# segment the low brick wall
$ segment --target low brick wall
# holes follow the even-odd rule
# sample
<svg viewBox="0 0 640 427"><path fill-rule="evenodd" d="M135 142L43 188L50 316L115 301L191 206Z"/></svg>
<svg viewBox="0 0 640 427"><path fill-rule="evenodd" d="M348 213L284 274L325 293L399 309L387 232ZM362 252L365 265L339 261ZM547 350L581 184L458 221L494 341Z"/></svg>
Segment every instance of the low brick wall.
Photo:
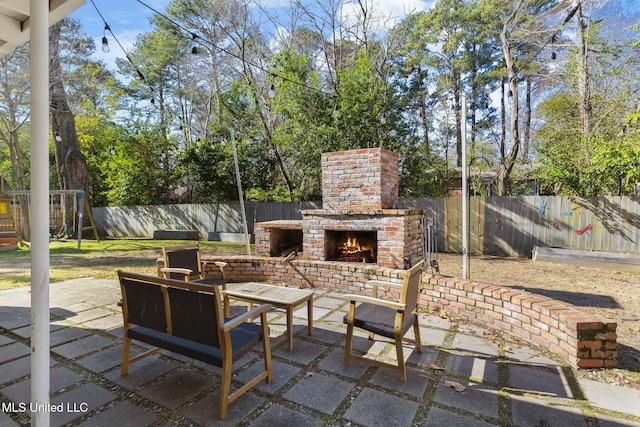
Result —
<svg viewBox="0 0 640 427"><path fill-rule="evenodd" d="M602 321L586 311L565 302L525 291L483 283L441 276L423 278L423 290L422 301L431 308L443 310L453 315L467 318L511 333L551 351L563 357L572 365L579 368L610 368L617 367L617 323Z"/></svg>
<svg viewBox="0 0 640 427"><path fill-rule="evenodd" d="M579 368L612 368L617 366L617 346L616 323L602 321L586 311L567 303L525 291L478 282L442 276L429 277L424 275L420 306L435 310L442 310L454 316L464 317L476 322L511 333L563 357L573 366ZM285 263L281 257L263 257L232 256L228 257L206 257L207 260L224 261L230 264L224 269L229 281L260 281L304 287L313 287L351 293L371 294L371 289L366 287L367 280L377 280L401 282L406 271L367 264L359 264L297 259ZM214 264L207 267L211 276L220 274ZM158 271L163 264L162 260L157 260Z"/></svg>

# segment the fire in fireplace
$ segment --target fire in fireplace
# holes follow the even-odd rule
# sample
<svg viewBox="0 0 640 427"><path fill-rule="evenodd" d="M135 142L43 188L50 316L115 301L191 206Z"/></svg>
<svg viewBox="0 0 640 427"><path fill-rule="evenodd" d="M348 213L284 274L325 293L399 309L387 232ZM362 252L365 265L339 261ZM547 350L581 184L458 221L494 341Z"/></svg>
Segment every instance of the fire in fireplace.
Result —
<svg viewBox="0 0 640 427"><path fill-rule="evenodd" d="M375 263L377 259L377 231L343 231L325 230L325 259L330 261L353 262Z"/></svg>

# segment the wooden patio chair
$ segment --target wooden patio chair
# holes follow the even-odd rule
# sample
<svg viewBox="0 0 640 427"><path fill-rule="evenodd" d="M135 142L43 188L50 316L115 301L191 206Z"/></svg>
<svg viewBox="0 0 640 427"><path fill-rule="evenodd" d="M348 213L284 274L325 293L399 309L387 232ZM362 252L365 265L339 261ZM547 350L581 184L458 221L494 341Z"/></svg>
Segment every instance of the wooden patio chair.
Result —
<svg viewBox="0 0 640 427"><path fill-rule="evenodd" d="M220 285L226 283L226 279L224 269L228 264L220 261L213 262L209 261L202 261L198 242L194 245L168 246L163 247L164 267L160 269L163 277L179 280L202 282L204 284L216 284ZM209 278L205 277L205 267L210 264L214 264L220 269L220 279Z"/></svg>
<svg viewBox="0 0 640 427"><path fill-rule="evenodd" d="M406 371L403 353L403 341L415 344L417 352L422 353L417 311L424 260L406 271L403 284L389 282L373 281L367 283L373 287L373 297L368 296L351 294L343 296L350 302L348 314L344 318L344 322L347 326L344 364L349 367L351 359L360 360L380 366L384 366L399 371L401 380L406 381ZM352 348L354 327L366 330L369 334L369 339L373 340L375 334L393 339L395 344L398 364L394 364L367 356L353 353ZM399 302L378 298L378 290L380 286L396 288L400 288L400 297ZM414 339L403 337L413 325ZM356 301L360 303L356 307Z"/></svg>
<svg viewBox="0 0 640 427"><path fill-rule="evenodd" d="M232 319L224 319L220 287L203 285L153 276L118 271L121 287L124 325L121 376L127 375L130 364L156 353L163 348L222 368L222 375L218 419L226 418L229 404L263 379L270 383L273 379L269 331L266 314L272 305L265 304ZM232 363L255 348L262 341L264 369L231 394ZM155 347L143 353L131 358L131 343L134 339ZM260 317L260 324L251 322L254 317Z"/></svg>
<svg viewBox="0 0 640 427"><path fill-rule="evenodd" d="M202 261L200 249L198 243L192 245L170 246L163 247L164 268L159 269L163 277L178 280L182 280L212 286L221 286L225 291L227 282L224 270L228 263L220 261ZM207 278L205 275L205 269L208 264L213 264L217 266L220 272L220 278ZM224 295L224 303L226 316L230 317L230 308L228 298Z"/></svg>

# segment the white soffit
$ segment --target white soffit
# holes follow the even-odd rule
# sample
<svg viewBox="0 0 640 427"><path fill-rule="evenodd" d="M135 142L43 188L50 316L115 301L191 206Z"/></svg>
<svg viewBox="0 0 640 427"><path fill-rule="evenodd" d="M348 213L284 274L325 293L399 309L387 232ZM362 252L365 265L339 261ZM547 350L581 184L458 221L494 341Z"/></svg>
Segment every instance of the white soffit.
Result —
<svg viewBox="0 0 640 427"><path fill-rule="evenodd" d="M29 41L30 33L30 0L0 0L0 58L5 56L11 52L14 48L23 44ZM52 25L61 20L85 3L85 0L49 0L49 25Z"/></svg>

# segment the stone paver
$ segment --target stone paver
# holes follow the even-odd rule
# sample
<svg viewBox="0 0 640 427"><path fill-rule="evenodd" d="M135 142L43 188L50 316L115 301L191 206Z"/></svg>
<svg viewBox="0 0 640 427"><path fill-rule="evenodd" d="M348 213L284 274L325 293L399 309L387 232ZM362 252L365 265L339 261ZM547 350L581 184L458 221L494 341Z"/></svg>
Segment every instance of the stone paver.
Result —
<svg viewBox="0 0 640 427"><path fill-rule="evenodd" d="M326 347L322 345L306 341L299 340L296 336L294 344L294 348L290 351L287 346L283 346L274 352L272 353L276 356L296 362L305 365L309 365L319 357L326 349Z"/></svg>
<svg viewBox="0 0 640 427"><path fill-rule="evenodd" d="M453 353L451 353L445 366L446 371L466 376L474 380L494 383L498 383L498 363L494 360Z"/></svg>
<svg viewBox="0 0 640 427"><path fill-rule="evenodd" d="M332 414L351 390L353 385L339 379L319 374L306 376L292 387L284 396L288 400L319 411L328 414Z"/></svg>
<svg viewBox="0 0 640 427"><path fill-rule="evenodd" d="M498 389L481 384L473 383L469 381L444 376L438 385L435 397L435 401L443 405L468 412L468 413L482 415L497 419L499 418L498 397ZM466 389L462 392L458 391L453 387L446 385L447 381L454 382L461 385Z"/></svg>
<svg viewBox="0 0 640 427"><path fill-rule="evenodd" d="M26 345L19 342L13 342L0 347L0 363L13 360L30 354L30 348Z"/></svg>
<svg viewBox="0 0 640 427"><path fill-rule="evenodd" d="M0 427L19 427L20 425L13 420L10 416L9 413L11 411L0 411Z"/></svg>
<svg viewBox="0 0 640 427"><path fill-rule="evenodd" d="M580 409L568 406L562 406L551 403L543 399L536 399L512 394L512 418L515 425L526 427L537 427L541 426L556 427L587 427L588 425Z"/></svg>
<svg viewBox="0 0 640 427"><path fill-rule="evenodd" d="M498 356L498 346L494 343L482 338L457 333L453 341L453 349L467 351L482 354L488 356Z"/></svg>
<svg viewBox="0 0 640 427"><path fill-rule="evenodd" d="M296 375L303 371L299 368L277 361L272 361L273 367L273 379L271 383L267 383L265 379L254 386L260 391L273 394L282 388L286 384ZM235 380L245 383L250 379L255 377L264 368L262 363L255 363L252 366L236 375Z"/></svg>
<svg viewBox="0 0 640 427"><path fill-rule="evenodd" d="M80 427L102 427L125 426L137 426L142 427L152 424L158 420L158 416L147 410L128 402L121 402L102 412L79 424Z"/></svg>
<svg viewBox="0 0 640 427"><path fill-rule="evenodd" d="M440 427L444 426L467 427L489 427L499 425L497 424L493 424L472 418L467 417L438 408L434 407L429 410L428 416L422 427Z"/></svg>
<svg viewBox="0 0 640 427"><path fill-rule="evenodd" d="M85 337L91 335L91 331L75 327L67 327L55 331L50 334L50 346L53 347L67 343L77 339Z"/></svg>
<svg viewBox="0 0 640 427"><path fill-rule="evenodd" d="M294 426L319 427L325 425L322 421L305 414L284 407L280 405L272 405L252 423L252 427Z"/></svg>
<svg viewBox="0 0 640 427"><path fill-rule="evenodd" d="M117 396L104 388L94 384L89 383L57 396L51 399L51 405L64 408L61 412L51 412L51 426L60 426L82 417L93 410L106 404L116 398Z"/></svg>
<svg viewBox="0 0 640 427"><path fill-rule="evenodd" d="M203 426L234 426L246 418L265 401L265 399L246 392L229 406L227 415L224 420L218 420L219 400L219 390L210 393L192 405L188 406L183 413L186 418Z"/></svg>
<svg viewBox="0 0 640 427"><path fill-rule="evenodd" d="M618 412L626 413L635 416L640 417L640 390L627 388L620 386L613 385L585 379L579 379L580 384L586 396L590 403L597 407Z"/></svg>
<svg viewBox="0 0 640 427"><path fill-rule="evenodd" d="M330 372L346 377L351 378L355 380L362 377L366 371L370 368L371 364L356 360L351 360L349 366L347 366L343 363L344 359L344 348L339 348L334 350L318 364L318 368Z"/></svg>
<svg viewBox="0 0 640 427"><path fill-rule="evenodd" d="M158 404L172 409L176 408L214 384L213 380L202 375L186 369L176 369L157 382L150 385L138 392L142 396Z"/></svg>
<svg viewBox="0 0 640 427"><path fill-rule="evenodd" d="M0 335L0 347L10 343L12 343L15 341L10 338L2 335Z"/></svg>
<svg viewBox="0 0 640 427"><path fill-rule="evenodd" d="M385 388L414 396L417 398L421 398L425 392L428 382L431 377L431 373L409 367L407 369L407 380L405 381L400 380L399 372L391 369L385 368L378 369L371 379L369 383Z"/></svg>
<svg viewBox="0 0 640 427"><path fill-rule="evenodd" d="M108 380L128 390L133 390L159 377L164 375L173 370L176 369L177 365L163 360L156 356L150 356L130 365L126 376L120 376L120 369L110 372L104 376Z"/></svg>
<svg viewBox="0 0 640 427"><path fill-rule="evenodd" d="M344 418L348 420L364 426L371 427L385 426L392 427L405 427L411 425L414 417L419 407L417 402L409 401L393 395L385 393L369 388L365 388L359 395L345 413Z"/></svg>
<svg viewBox="0 0 640 427"><path fill-rule="evenodd" d="M510 384L517 389L529 391L535 393L548 394L562 398L574 398L573 394L566 380L559 369L550 369L533 366L509 365L510 380Z"/></svg>
<svg viewBox="0 0 640 427"><path fill-rule="evenodd" d="M78 359L76 363L95 373L99 373L107 371L121 364L121 357L122 351L121 346L116 346L104 350L100 350L89 356ZM137 353L133 352L133 356Z"/></svg>
<svg viewBox="0 0 640 427"><path fill-rule="evenodd" d="M68 359L73 359L114 344L115 342L96 334L93 334L88 336L56 347L52 349L53 352Z"/></svg>
<svg viewBox="0 0 640 427"><path fill-rule="evenodd" d="M50 392L54 393L78 383L85 379L83 376L63 366L58 366L51 369L50 374ZM15 402L27 404L30 400L30 394L31 388L30 379L27 379L0 389L0 394Z"/></svg>
<svg viewBox="0 0 640 427"><path fill-rule="evenodd" d="M30 371L31 361L30 357L25 357L6 363L0 364L0 385L9 383L22 377L29 375ZM58 363L54 360L50 358L50 366L54 366Z"/></svg>

